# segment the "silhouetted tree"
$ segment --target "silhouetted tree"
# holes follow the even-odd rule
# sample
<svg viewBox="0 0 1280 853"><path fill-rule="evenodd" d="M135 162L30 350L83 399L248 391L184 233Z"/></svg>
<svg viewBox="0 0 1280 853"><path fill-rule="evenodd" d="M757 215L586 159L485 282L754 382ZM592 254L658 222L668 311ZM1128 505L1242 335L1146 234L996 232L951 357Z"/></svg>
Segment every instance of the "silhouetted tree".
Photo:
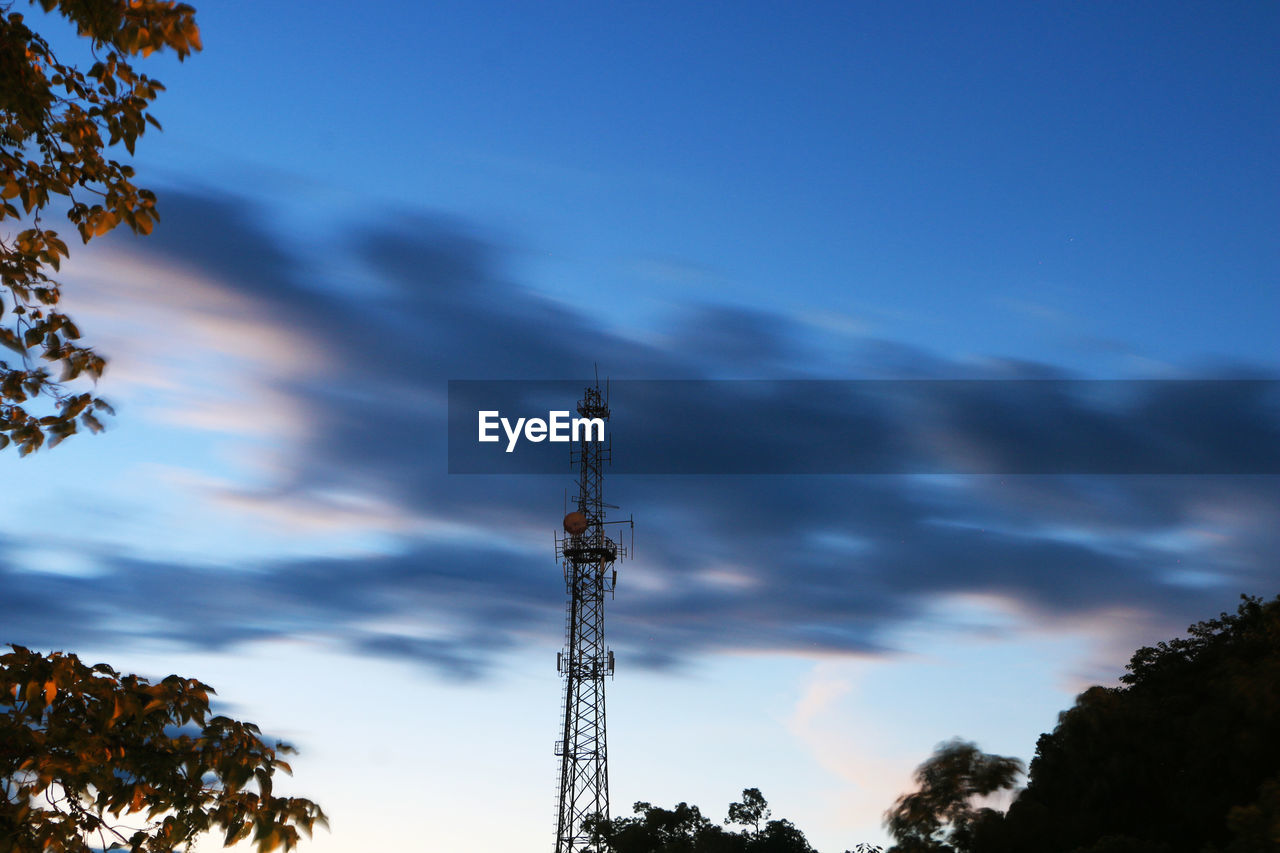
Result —
<svg viewBox="0 0 1280 853"><path fill-rule="evenodd" d="M16 645L0 659L0 848L4 853L85 852L117 848L138 853L168 853L207 832L218 831L227 843L251 838L260 851L294 848L302 831L327 822L319 806L306 799L273 796L272 774L291 769L279 756L293 751L286 744L265 745L255 725L209 714L208 698L213 689L198 681L172 675L155 684L134 675L122 675L103 663L89 668L74 655L57 653L45 656Z"/></svg>
<svg viewBox="0 0 1280 853"><path fill-rule="evenodd" d="M750 788L743 791L743 802L730 804L731 821L750 828L742 832L729 832L705 818L697 807L682 802L669 811L641 801L634 805L634 817L613 819L609 821L587 821L587 831L598 833L602 848L617 853L814 853L802 832L787 820L767 820L770 813L767 803L758 788Z"/></svg>
<svg viewBox="0 0 1280 853"><path fill-rule="evenodd" d="M729 805L726 824L736 824L751 828L755 836L760 834L762 820L767 821L771 813L761 792L758 788L743 789L741 802L734 802Z"/></svg>
<svg viewBox="0 0 1280 853"><path fill-rule="evenodd" d="M914 853L926 851L957 851L967 853L972 850L973 836L979 824L991 819L994 811L988 808L976 809L976 801L998 791L1012 788L1024 769L1021 760L983 753L971 742L954 739L938 746L933 755L916 769L914 776L919 788L916 792L902 795L886 815L885 823L897 842L889 853Z"/></svg>
<svg viewBox="0 0 1280 853"><path fill-rule="evenodd" d="M760 832L748 841L745 850L749 853L815 853L803 833L789 821L782 819L768 821Z"/></svg>
<svg viewBox="0 0 1280 853"><path fill-rule="evenodd" d="M87 71L62 62L9 2L0 2L0 220L26 220L18 234L0 233L0 343L20 356L16 366L0 359L0 449L13 442L23 456L48 439L50 447L77 431L77 424L95 432L102 428L94 413L111 410L104 402L87 393L71 394L62 383L83 374L96 380L105 366L104 358L79 342L80 330L59 308L60 285L50 277L69 250L56 231L43 227L42 214L58 195L66 198L66 214L85 243L123 223L137 233L148 234L157 220L154 194L133 184L134 168L104 156L104 149L122 142L131 155L148 123L160 127L148 109L163 85L133 69L130 58L170 49L181 59L201 47L192 7L169 0L32 0L32 4L65 16L91 44L96 61ZM32 401L44 396L57 407L45 415L28 409ZM60 380L31 360L36 357L61 369Z"/></svg>
<svg viewBox="0 0 1280 853"><path fill-rule="evenodd" d="M1245 597L1236 612L1190 626L1188 636L1141 649L1134 654L1119 688L1093 687L1081 694L1052 733L1040 737L1026 787L1012 804L1006 817L985 828L980 853L1010 853L1027 850L1061 853L1251 853L1280 850L1280 597L1265 603L1259 598Z"/></svg>
<svg viewBox="0 0 1280 853"><path fill-rule="evenodd" d="M733 843L741 837L728 833L702 815L698 807L681 802L672 809L657 807L645 802L636 802L632 808L636 816L629 818L615 818L609 821L588 821L586 829L597 833L607 849L617 853L705 853L709 851L729 853L740 853L744 848Z"/></svg>

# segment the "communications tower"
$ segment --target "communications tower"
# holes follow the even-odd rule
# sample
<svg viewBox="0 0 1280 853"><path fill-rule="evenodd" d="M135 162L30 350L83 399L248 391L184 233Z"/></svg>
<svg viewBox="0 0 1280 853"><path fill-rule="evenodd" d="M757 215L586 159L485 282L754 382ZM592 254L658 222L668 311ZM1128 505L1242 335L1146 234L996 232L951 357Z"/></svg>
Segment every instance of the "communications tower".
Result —
<svg viewBox="0 0 1280 853"><path fill-rule="evenodd" d="M605 508L618 508L604 503L602 495L602 465L610 460L611 448L604 436L585 428L572 436L571 463L578 465L578 485L574 509L563 518L564 536L556 535L556 560L562 565L568 595L565 650L558 655L557 668L564 680L562 730L554 752L560 757L556 853L578 853L587 849L593 840L582 824L592 815L609 818L604 678L614 675L614 654L604 643L604 594L612 596L616 583L616 561L626 556L626 548L606 535L605 525L615 523L631 525L631 521L607 522ZM595 387L587 387L576 409L582 418L609 420L610 409L597 381Z"/></svg>

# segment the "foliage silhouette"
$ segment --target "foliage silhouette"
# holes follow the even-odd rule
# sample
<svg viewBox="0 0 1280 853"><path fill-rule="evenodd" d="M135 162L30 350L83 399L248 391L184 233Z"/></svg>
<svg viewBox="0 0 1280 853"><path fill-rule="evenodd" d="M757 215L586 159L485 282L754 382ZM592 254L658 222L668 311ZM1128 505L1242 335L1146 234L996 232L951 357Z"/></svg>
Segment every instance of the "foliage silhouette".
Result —
<svg viewBox="0 0 1280 853"><path fill-rule="evenodd" d="M134 675L122 675L103 663L89 668L74 655L58 653L45 656L16 645L0 659L0 836L2 853L32 853L49 850L83 853L116 848L137 853L167 853L207 832L219 830L227 844L251 838L259 851L294 848L301 829L309 834L315 824L328 825L322 810L310 800L272 795L273 773L291 769L279 756L294 751L285 744L265 745L255 725L209 714L208 697L214 690L198 681L171 675L156 684Z"/></svg>
<svg viewBox="0 0 1280 853"><path fill-rule="evenodd" d="M709 851L739 851L744 849L730 844L731 835L702 815L698 807L682 802L671 809L657 807L645 802L638 802L632 807L636 817L626 818L621 817L606 821L588 821L587 830L597 834L602 842L601 848L618 853L705 853Z"/></svg>
<svg viewBox="0 0 1280 853"><path fill-rule="evenodd" d="M1280 850L1280 596L1270 601L1244 596L1236 612L1190 625L1188 635L1135 651L1119 687L1089 687L1061 717L1055 730L1040 737L1026 784L1004 815L988 810L971 816L965 832L942 841L918 836L894 850L954 850L978 853L1251 853Z"/></svg>
<svg viewBox="0 0 1280 853"><path fill-rule="evenodd" d="M656 807L646 802L634 803L635 817L589 822L588 830L599 833L600 849L620 853L814 853L802 832L786 819L768 820L769 806L757 787L743 790L742 802L730 804L728 822L747 826L743 832L730 832L703 816L699 808L682 802L671 809Z"/></svg>
<svg viewBox="0 0 1280 853"><path fill-rule="evenodd" d="M1026 786L993 836L992 850L1023 849L1029 844L1048 853L1093 850L1111 835L1172 853L1247 852L1280 849L1280 597L1269 601L1245 596L1236 613L1190 625L1187 636L1135 651L1119 688L1092 687L1079 696L1052 733L1041 736Z"/></svg>
<svg viewBox="0 0 1280 853"><path fill-rule="evenodd" d="M914 775L919 787L917 791L901 796L886 815L885 824L897 842L889 853L913 853L917 851L957 851L967 853L973 849L973 836L977 825L989 819L995 812L990 808L976 808L976 801L995 792L1013 788L1024 769L1023 763L1015 758L982 753L974 743L954 739L938 746L932 756L917 768Z"/></svg>
<svg viewBox="0 0 1280 853"><path fill-rule="evenodd" d="M180 60L202 47L192 7L169 0L32 0L32 4L67 18L90 43L96 62L86 71L60 61L45 39L32 30L10 1L0 5L0 221L15 220L26 226L15 234L0 234L0 343L18 355L17 365L0 359L0 449L13 442L23 456L47 441L51 447L83 427L95 432L103 428L95 413L112 411L104 401L88 393L72 394L64 384L82 374L96 380L105 368L105 359L80 342L80 329L59 308L62 287L50 275L68 254L67 245L55 230L44 228L42 213L60 196L66 197L66 214L86 243L123 223L138 234L149 234L158 218L154 194L133 184L134 168L104 156L104 150L121 142L131 155L147 125L160 126L148 108L164 86L134 70L130 58L172 49ZM31 409L42 396L54 404L49 415ZM48 367L32 362L34 357L61 368L60 379L53 378Z"/></svg>
<svg viewBox="0 0 1280 853"><path fill-rule="evenodd" d="M726 824L734 824L751 827L754 835L759 836L761 830L760 825L762 820L767 821L771 813L763 796L758 788L743 789L741 802L730 803Z"/></svg>

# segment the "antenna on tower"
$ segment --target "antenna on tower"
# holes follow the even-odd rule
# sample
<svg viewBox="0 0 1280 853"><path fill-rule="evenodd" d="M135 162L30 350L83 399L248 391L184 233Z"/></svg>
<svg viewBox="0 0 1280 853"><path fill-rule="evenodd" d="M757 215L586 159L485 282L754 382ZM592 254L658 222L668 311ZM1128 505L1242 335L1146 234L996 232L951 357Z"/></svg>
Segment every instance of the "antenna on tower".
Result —
<svg viewBox="0 0 1280 853"><path fill-rule="evenodd" d="M566 649L557 655L557 667L565 681L561 737L554 751L560 758L556 853L581 853L599 842L583 825L588 818L608 819L609 813L604 679L614 675L614 654L604 643L604 595L615 593L617 573L615 563L627 555L628 549L605 534L607 524L629 524L634 542L633 519L611 522L605 519L605 504L602 494L603 465L611 459L611 444L606 441L593 441L591 430L583 430L571 447L570 460L578 465L578 492L574 499L575 508L563 517L563 536L556 535L556 557L563 567L567 594ZM595 386L587 387L576 411L585 418L609 419L608 397L601 395L597 364Z"/></svg>

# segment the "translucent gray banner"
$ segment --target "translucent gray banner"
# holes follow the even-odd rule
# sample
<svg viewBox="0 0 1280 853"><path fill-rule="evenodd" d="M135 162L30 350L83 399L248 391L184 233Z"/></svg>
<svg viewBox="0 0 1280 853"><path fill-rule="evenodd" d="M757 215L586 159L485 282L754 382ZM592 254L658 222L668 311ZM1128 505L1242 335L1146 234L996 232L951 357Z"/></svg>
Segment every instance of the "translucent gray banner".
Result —
<svg viewBox="0 0 1280 853"><path fill-rule="evenodd" d="M737 381L625 380L608 383L611 417L603 432L614 456L609 471L615 474L1040 474L1267 474L1280 474L1280 380L1224 379L1220 380L745 380ZM568 469L576 405L588 381L520 381L457 380L449 382L448 469L451 474L564 474Z"/></svg>

